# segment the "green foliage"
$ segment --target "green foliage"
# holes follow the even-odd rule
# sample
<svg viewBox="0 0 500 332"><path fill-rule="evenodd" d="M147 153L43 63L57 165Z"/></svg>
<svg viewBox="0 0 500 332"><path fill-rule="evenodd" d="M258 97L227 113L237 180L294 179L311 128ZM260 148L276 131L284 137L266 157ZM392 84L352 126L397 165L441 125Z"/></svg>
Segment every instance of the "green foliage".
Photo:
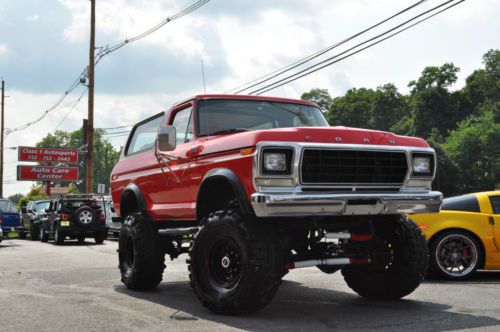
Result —
<svg viewBox="0 0 500 332"><path fill-rule="evenodd" d="M433 183L433 189L443 192L445 196L452 196L460 194L463 192L463 182L462 173L454 161L449 157L447 152L442 145L432 138L427 140L431 147L435 149L437 157L437 170L435 179Z"/></svg>
<svg viewBox="0 0 500 332"><path fill-rule="evenodd" d="M482 115L473 117L460 123L457 129L451 132L444 145L450 157L458 166L464 177L464 190L467 192L485 190L494 190L496 184L500 183L500 102L493 102L489 101L481 106Z"/></svg>
<svg viewBox="0 0 500 332"><path fill-rule="evenodd" d="M449 62L439 66L425 67L418 79L412 81L407 85L412 89L408 95L401 95L393 84L380 85L376 90L364 88L354 88L349 90L342 96L337 97L332 100L326 116L331 125L341 125L396 132L397 134L424 137L437 152L438 160L438 170L434 186L449 196L473 191L490 190L500 185L500 50L489 50L483 57L484 68L479 68L467 77L465 87L456 91L449 90L457 80L458 67ZM311 98L327 90L315 89L301 96Z"/></svg>
<svg viewBox="0 0 500 332"><path fill-rule="evenodd" d="M371 126L370 122L375 102L376 92L371 89L362 88L358 89L354 88L347 91L344 96L335 98L334 99L327 114L327 119L331 125L342 125L351 127L370 128Z"/></svg>
<svg viewBox="0 0 500 332"><path fill-rule="evenodd" d="M76 184L72 183L71 182L68 186L68 194L76 194L80 193L80 192Z"/></svg>
<svg viewBox="0 0 500 332"><path fill-rule="evenodd" d="M396 124L395 120L403 118L408 112L407 100L400 94L394 84L386 84L377 88L375 96L373 111L370 127L379 130L388 131Z"/></svg>
<svg viewBox="0 0 500 332"><path fill-rule="evenodd" d="M327 89L313 89L308 92L306 92L301 95L301 99L304 100L310 100L318 104L319 107L323 110L328 110L333 100L329 93Z"/></svg>
<svg viewBox="0 0 500 332"><path fill-rule="evenodd" d="M387 131L397 124L404 116L409 114L407 98L401 95L394 84L387 84L377 87L377 90L363 88L348 90L345 95L334 99L327 114L327 119L331 125L341 125L381 130Z"/></svg>
<svg viewBox="0 0 500 332"><path fill-rule="evenodd" d="M20 211L21 208L26 206L29 201L33 201L47 199L49 198L46 194L42 186L40 185L32 185L31 189L30 190L25 197L20 198L17 207Z"/></svg>
<svg viewBox="0 0 500 332"><path fill-rule="evenodd" d="M7 198L14 203L16 205L18 205L20 199L24 197L24 195L20 193L19 193L12 195Z"/></svg>
<svg viewBox="0 0 500 332"><path fill-rule="evenodd" d="M109 141L103 138L103 130L97 129L94 133L94 165L93 169L94 175L94 192L96 192L98 183L104 183L109 189L109 177L112 169L118 160L120 155L120 151L116 150ZM71 132L57 131L44 137L36 146L41 147L79 149L79 179L77 183L77 189L81 192L85 191L84 185L85 173L85 151L83 147L83 130L81 129ZM64 186L67 184L63 182L58 183L54 183Z"/></svg>
<svg viewBox="0 0 500 332"><path fill-rule="evenodd" d="M407 86L413 88L412 93L420 91L431 88L439 88L444 89L449 87L456 82L457 78L457 74L460 69L451 63L446 63L440 67L432 66L426 67L423 71L420 78L415 81L411 81Z"/></svg>

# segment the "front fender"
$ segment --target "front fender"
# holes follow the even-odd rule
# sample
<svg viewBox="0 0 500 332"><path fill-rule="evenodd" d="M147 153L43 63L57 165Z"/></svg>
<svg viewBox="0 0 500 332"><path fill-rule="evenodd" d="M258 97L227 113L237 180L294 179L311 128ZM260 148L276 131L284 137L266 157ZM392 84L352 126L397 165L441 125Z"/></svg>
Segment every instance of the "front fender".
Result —
<svg viewBox="0 0 500 332"><path fill-rule="evenodd" d="M201 196L205 194L206 188L214 181L223 180L228 183L232 190L239 204L242 213L246 215L252 215L254 214L243 185L240 179L232 170L225 168L218 168L207 172L202 181L198 193L197 202L199 202ZM197 216L202 215L199 210L200 208L198 203L197 206Z"/></svg>

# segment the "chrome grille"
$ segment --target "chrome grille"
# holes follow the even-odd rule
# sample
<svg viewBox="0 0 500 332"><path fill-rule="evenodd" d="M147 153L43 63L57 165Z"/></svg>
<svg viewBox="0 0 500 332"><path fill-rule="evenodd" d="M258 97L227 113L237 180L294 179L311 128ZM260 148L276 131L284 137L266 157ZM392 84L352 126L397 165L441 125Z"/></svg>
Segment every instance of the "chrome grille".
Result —
<svg viewBox="0 0 500 332"><path fill-rule="evenodd" d="M369 186L382 185L403 185L408 169L406 154L404 151L385 151L363 150L323 149L308 148L303 151L301 166L301 180L302 184L318 185L365 185Z"/></svg>

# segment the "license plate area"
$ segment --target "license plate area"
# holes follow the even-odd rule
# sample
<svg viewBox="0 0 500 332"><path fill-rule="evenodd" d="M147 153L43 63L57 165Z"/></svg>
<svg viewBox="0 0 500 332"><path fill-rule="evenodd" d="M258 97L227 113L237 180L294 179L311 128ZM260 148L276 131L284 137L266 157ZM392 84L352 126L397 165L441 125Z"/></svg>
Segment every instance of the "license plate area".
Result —
<svg viewBox="0 0 500 332"><path fill-rule="evenodd" d="M70 221L60 221L60 225L63 226L70 226Z"/></svg>

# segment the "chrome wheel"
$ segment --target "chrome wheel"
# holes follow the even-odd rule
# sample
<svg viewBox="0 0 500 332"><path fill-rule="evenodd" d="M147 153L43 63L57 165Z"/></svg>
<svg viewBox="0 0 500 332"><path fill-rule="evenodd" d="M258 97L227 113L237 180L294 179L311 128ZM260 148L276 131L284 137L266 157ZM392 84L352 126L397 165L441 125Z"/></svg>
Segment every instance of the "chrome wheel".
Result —
<svg viewBox="0 0 500 332"><path fill-rule="evenodd" d="M440 239L436 246L436 249L434 253L436 262L441 272L451 277L458 278L467 276L476 270L478 264L479 258L478 248L475 242L469 237L463 234L449 234Z"/></svg>
<svg viewBox="0 0 500 332"><path fill-rule="evenodd" d="M79 215L79 219L81 223L86 225L91 223L93 219L92 217L92 213L90 211L84 210Z"/></svg>

